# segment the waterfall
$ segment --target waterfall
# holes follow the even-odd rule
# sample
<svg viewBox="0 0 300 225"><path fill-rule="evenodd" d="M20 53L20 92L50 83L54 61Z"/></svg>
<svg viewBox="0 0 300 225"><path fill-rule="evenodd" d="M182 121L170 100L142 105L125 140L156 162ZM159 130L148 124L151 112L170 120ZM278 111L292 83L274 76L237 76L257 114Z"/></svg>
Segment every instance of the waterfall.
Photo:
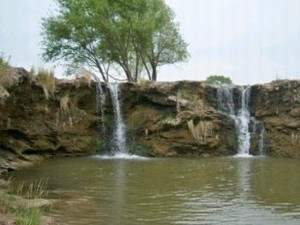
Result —
<svg viewBox="0 0 300 225"><path fill-rule="evenodd" d="M258 135L258 152L260 156L262 156L266 155L266 153L265 134L266 132L264 124L260 121L253 117L251 118L252 126L253 131L252 132Z"/></svg>
<svg viewBox="0 0 300 225"><path fill-rule="evenodd" d="M126 148L125 127L122 116L121 111L121 104L119 98L119 88L117 83L111 84L113 83L108 83L108 87L111 97L113 107L114 115L114 128L112 141L112 145L114 153L115 154L128 154L127 148Z"/></svg>
<svg viewBox="0 0 300 225"><path fill-rule="evenodd" d="M251 87L247 87L242 89L241 98L241 107L239 110L235 120L238 133L238 155L241 156L245 156L249 155L250 145L250 138L249 125L251 116L250 115L249 108L250 88Z"/></svg>
<svg viewBox="0 0 300 225"><path fill-rule="evenodd" d="M266 149L265 142L266 129L264 125L261 123L260 122L259 135L258 147L259 153L262 157L263 156L266 154L265 149Z"/></svg>
<svg viewBox="0 0 300 225"><path fill-rule="evenodd" d="M262 124L260 131L259 138L259 152L261 156L264 156L265 154L265 131L266 133L265 128L265 126Z"/></svg>
<svg viewBox="0 0 300 225"><path fill-rule="evenodd" d="M221 86L217 89L217 93L218 107L220 111L232 117L235 114L234 109L233 93L233 89L231 87L227 86Z"/></svg>
<svg viewBox="0 0 300 225"><path fill-rule="evenodd" d="M237 156L249 156L250 142L250 134L249 130L250 114L248 107L250 95L250 87L245 87L237 90L241 90L241 104L240 108L236 114L235 107L233 97L233 87L229 86L220 86L217 90L218 106L219 110L230 117L234 120L237 134L238 142L238 151Z"/></svg>
<svg viewBox="0 0 300 225"><path fill-rule="evenodd" d="M105 141L106 137L106 133L105 120L105 113L104 115L105 108L104 110L105 102L105 95L103 89L101 85L101 83L100 79L96 76L94 76L94 78L96 81L96 93L97 109L97 113L101 115L100 116L99 125L102 131L102 135Z"/></svg>

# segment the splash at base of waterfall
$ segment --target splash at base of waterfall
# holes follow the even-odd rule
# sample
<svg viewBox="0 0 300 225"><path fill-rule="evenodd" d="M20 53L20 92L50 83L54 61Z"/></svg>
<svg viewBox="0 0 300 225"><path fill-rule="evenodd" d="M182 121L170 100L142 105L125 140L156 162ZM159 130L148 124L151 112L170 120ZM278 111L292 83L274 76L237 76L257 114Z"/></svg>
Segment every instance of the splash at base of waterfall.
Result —
<svg viewBox="0 0 300 225"><path fill-rule="evenodd" d="M245 153L238 153L232 157L237 158L250 158L255 157L253 155Z"/></svg>
<svg viewBox="0 0 300 225"><path fill-rule="evenodd" d="M135 155L133 155L125 153L116 153L112 155L100 155L94 156L94 158L101 159L112 159L112 160L116 159L133 160L148 160L149 158L139 156Z"/></svg>

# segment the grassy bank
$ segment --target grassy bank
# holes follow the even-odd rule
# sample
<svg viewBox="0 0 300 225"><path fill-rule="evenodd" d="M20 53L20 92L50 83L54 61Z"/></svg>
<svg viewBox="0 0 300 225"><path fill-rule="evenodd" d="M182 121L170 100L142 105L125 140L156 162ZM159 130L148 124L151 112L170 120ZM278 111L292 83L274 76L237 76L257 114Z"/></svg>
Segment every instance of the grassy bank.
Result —
<svg viewBox="0 0 300 225"><path fill-rule="evenodd" d="M11 220L17 225L39 225L41 221L43 211L45 206L49 206L49 201L42 199L46 194L43 183L41 182L26 184L20 184L15 187L14 182L8 181L5 187L0 187L0 213L6 216L2 216L4 221L0 221L1 224L11 224Z"/></svg>

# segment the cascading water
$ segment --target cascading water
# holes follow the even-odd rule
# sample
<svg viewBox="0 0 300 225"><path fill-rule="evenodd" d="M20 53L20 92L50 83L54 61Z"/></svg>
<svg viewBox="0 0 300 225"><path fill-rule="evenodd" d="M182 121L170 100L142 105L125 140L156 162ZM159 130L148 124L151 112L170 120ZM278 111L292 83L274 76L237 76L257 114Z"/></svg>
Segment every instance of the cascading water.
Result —
<svg viewBox="0 0 300 225"><path fill-rule="evenodd" d="M217 96L218 100L218 104L219 110L229 116L234 120L237 133L238 141L238 151L237 156L249 156L250 142L250 134L249 129L250 117L250 113L248 107L249 100L250 94L250 87L246 87L241 89L241 106L237 113L235 113L235 107L233 97L233 88L229 86L222 86L218 88Z"/></svg>
<svg viewBox="0 0 300 225"><path fill-rule="evenodd" d="M104 111L106 110L104 109L105 103L105 95L103 89L101 85L101 83L100 79L96 76L94 76L94 77L96 81L96 90L97 108L97 113L100 114L100 119L99 124L101 124L102 135L104 138L105 140L106 136L105 117Z"/></svg>
<svg viewBox="0 0 300 225"><path fill-rule="evenodd" d="M110 83L109 82L108 87L110 93L113 106L114 114L114 129L112 141L112 145L114 153L114 155L119 154L128 154L128 151L126 147L125 128L121 112L121 109L119 97L119 88L117 83Z"/></svg>
<svg viewBox="0 0 300 225"><path fill-rule="evenodd" d="M266 133L264 125L262 124L260 131L259 138L259 152L261 156L265 155L265 133Z"/></svg>
<svg viewBox="0 0 300 225"><path fill-rule="evenodd" d="M247 87L242 89L241 98L241 107L239 110L235 120L238 133L238 155L241 156L245 156L249 155L250 145L250 135L249 128L250 118L251 118L248 106L249 106L250 88L251 87Z"/></svg>

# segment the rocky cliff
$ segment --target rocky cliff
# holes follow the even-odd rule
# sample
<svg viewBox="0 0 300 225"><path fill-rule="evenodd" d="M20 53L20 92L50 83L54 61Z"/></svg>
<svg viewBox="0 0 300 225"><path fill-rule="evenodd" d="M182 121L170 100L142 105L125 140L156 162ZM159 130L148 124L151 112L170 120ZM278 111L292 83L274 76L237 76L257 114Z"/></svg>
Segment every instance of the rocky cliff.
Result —
<svg viewBox="0 0 300 225"><path fill-rule="evenodd" d="M268 155L288 157L300 157L300 81L293 81L283 80L281 81L276 81L262 85L256 85L252 87L252 91L251 110L253 115L264 123L266 128L266 140L268 148Z"/></svg>
<svg viewBox="0 0 300 225"><path fill-rule="evenodd" d="M132 84L126 84L122 85L122 89L124 106L123 108L127 124L129 143L137 143L134 145L151 149L151 154L155 156L178 156L182 155L189 156L211 156L232 155L235 153L236 145L235 139L236 135L234 123L230 118L218 112L217 108L216 89L199 82L182 81L169 83L168 82L158 83L146 82L140 85Z"/></svg>
<svg viewBox="0 0 300 225"><path fill-rule="evenodd" d="M21 164L28 164L41 158L59 155L78 155L87 154L95 151L95 146L98 142L98 134L97 119L95 102L95 88L84 82L79 82L63 80L56 80L54 88L51 93L47 91L45 86L41 85L38 81L32 78L31 74L22 69L14 69L18 72L12 74L15 78L15 82L6 90L7 94L1 99L0 110L0 171L13 169Z"/></svg>
<svg viewBox="0 0 300 225"><path fill-rule="evenodd" d="M23 69L15 69L15 82L1 94L0 115L0 171L14 169L16 162L26 163L37 160L42 157L83 155L90 154L103 150L104 143L108 142L112 127L113 114L110 98L104 84L103 89L106 94L105 115L105 120L101 122L97 108L96 83L90 82L59 80L55 80L55 88L50 92ZM154 156L199 156L203 157L232 155L236 153L237 145L237 135L234 120L218 110L217 88L205 85L200 82L182 81L169 83L165 82L161 83L145 82L138 84L125 83L120 85L123 116L127 127L127 141L132 153ZM265 127L265 149L270 156L300 157L300 81L278 81L267 84L252 86L249 106L251 113ZM258 154L259 134L255 130L254 126L250 126L251 137L251 154ZM240 95L233 88L233 100L239 103ZM101 131L101 123L104 123L107 130L105 134Z"/></svg>

